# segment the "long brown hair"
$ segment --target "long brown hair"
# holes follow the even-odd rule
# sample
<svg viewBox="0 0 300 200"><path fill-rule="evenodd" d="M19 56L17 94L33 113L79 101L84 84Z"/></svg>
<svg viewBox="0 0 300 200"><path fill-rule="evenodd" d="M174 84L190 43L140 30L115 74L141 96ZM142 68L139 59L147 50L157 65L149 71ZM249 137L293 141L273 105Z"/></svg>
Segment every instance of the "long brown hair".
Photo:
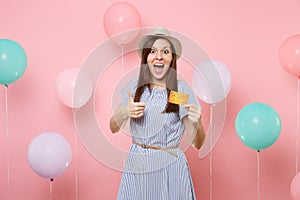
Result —
<svg viewBox="0 0 300 200"><path fill-rule="evenodd" d="M135 95L134 100L135 102L139 102L140 98L144 91L144 88L147 87L151 92L151 90L150 86L152 82L150 74L151 75L149 68L147 64L147 58L155 41L158 39L167 39L162 37L156 36L154 36L146 42L143 48L142 53L140 68L138 84ZM177 80L177 70L176 53L174 48L171 42L168 40L171 45L172 56L172 60L166 76L167 99L169 99L170 91L178 91ZM178 112L180 107L176 104L174 104L167 102L165 108L163 112L169 113L172 112Z"/></svg>

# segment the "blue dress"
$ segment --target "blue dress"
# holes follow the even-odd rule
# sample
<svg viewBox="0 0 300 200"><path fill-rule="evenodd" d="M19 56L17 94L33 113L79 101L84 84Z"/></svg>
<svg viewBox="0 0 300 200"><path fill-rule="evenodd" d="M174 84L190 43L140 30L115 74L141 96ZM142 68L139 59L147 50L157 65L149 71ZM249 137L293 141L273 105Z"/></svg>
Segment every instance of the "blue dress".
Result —
<svg viewBox="0 0 300 200"><path fill-rule="evenodd" d="M122 176L118 193L117 200L195 200L196 198L188 164L184 152L179 148L167 150L173 152L173 154L166 151L144 148L136 144L132 144L124 169ZM187 115L186 109L180 106L178 113L162 113L167 102L167 90L152 89L151 91L146 87L144 92L141 97L140 102L145 102L146 104L143 117L136 119L130 119L130 131L132 138L136 143L162 147L178 146L182 138L184 131L183 117ZM188 103L200 106L191 88L184 81L178 81L178 91L189 95ZM128 99L127 90L131 90L134 96L137 84L137 79L133 79L122 91L122 104L126 106Z"/></svg>

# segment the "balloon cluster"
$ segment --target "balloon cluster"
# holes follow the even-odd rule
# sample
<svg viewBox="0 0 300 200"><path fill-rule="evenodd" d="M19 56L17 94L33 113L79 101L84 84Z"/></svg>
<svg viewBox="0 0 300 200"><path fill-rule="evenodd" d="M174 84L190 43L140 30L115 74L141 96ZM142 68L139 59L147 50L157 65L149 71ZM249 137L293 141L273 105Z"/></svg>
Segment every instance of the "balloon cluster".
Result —
<svg viewBox="0 0 300 200"><path fill-rule="evenodd" d="M279 59L281 64L287 72L298 77L299 79L300 73L300 34L296 34L287 38L281 45L279 49Z"/></svg>
<svg viewBox="0 0 300 200"><path fill-rule="evenodd" d="M280 118L276 111L269 105L261 103L251 103L242 108L236 118L235 125L236 131L239 138L245 145L252 149L259 151L269 147L278 139L281 129L281 123ZM63 173L70 163L72 155L71 147L67 140L60 134L53 132L45 132L35 137L30 144L28 150L28 160L31 167L37 174L43 177L52 179L57 176ZM207 60L200 63L196 68L192 78L192 86L197 96L203 101L211 105L217 104L224 100L229 93L232 85L232 81L230 72L225 64L216 60ZM103 18L103 22L105 33L119 45L124 45L134 40L139 33L141 22L141 18L137 9L129 3L123 2L119 2L110 6L105 13ZM59 100L68 107L73 108L80 108L88 102L93 92L93 86L92 82L86 73L80 69L72 68L66 68L58 76L56 82L56 92ZM27 63L27 59L25 51L17 42L6 39L0 39L0 84L7 86L17 80L24 74ZM285 40L280 47L279 52L279 60L284 69L291 74L300 78L300 34L289 37ZM293 199L300 199L300 193L299 189L300 181L300 174L297 174L292 181L290 188L291 195Z"/></svg>
<svg viewBox="0 0 300 200"><path fill-rule="evenodd" d="M224 100L229 93L232 85L231 73L225 64L217 60L209 59L201 62L196 66L194 71L192 75L192 87L196 95L204 102L209 104L211 109L210 118L210 125L206 137L207 138L204 142L199 152L199 158L205 157L213 148L217 142L221 135L223 127L223 123L225 118L224 112L225 112L224 108L225 102ZM224 118L221 117L224 116Z"/></svg>
<svg viewBox="0 0 300 200"><path fill-rule="evenodd" d="M87 74L83 71L79 69L75 68L66 68L60 72L56 80L56 91L58 98L62 103L68 107L73 108L79 108L86 104L90 98L93 92L93 86L92 82Z"/></svg>
<svg viewBox="0 0 300 200"><path fill-rule="evenodd" d="M33 139L30 144L28 150L28 160L30 165L34 172L43 177L48 178L52 180L56 177L64 172L69 165L71 160L72 154L71 146L65 138L61 135L57 133L53 132L46 132L40 134Z"/></svg>
<svg viewBox="0 0 300 200"><path fill-rule="evenodd" d="M33 139L28 150L28 160L33 170L40 176L53 180L53 178L59 175L68 167L71 160L71 148L70 146L63 136L53 132L45 132ZM106 34L113 39L113 41L120 45L128 44L138 35L141 22L139 13L135 7L128 3L124 2L120 2L112 5L105 13L103 22ZM60 72L56 80L56 93L59 100L66 106L70 108L77 109L85 105L89 100L93 92L93 84L88 74L82 70L75 68L66 68ZM22 75L26 64L26 58L24 53L19 46L11 41L0 41L7 46L5 53L1 54L0 73L0 83L4 84L8 84L16 80ZM2 50L0 47L0 54Z"/></svg>
<svg viewBox="0 0 300 200"><path fill-rule="evenodd" d="M6 39L0 39L0 84L2 84L7 86L12 83L13 83L19 79L24 73L26 69L27 61L26 53L25 52L23 48L16 42L12 40Z"/></svg>
<svg viewBox="0 0 300 200"><path fill-rule="evenodd" d="M240 140L247 146L251 148L259 151L266 148L270 147L278 138L281 130L281 123L280 118L276 111L270 106L262 103L254 103L246 105L237 115L235 125L237 134ZM287 38L281 45L279 49L279 57L280 63L286 71L295 76L300 78L300 34L296 34ZM300 174L298 173L293 179L290 186L290 194L293 200L300 199Z"/></svg>
<svg viewBox="0 0 300 200"><path fill-rule="evenodd" d="M287 38L281 45L279 49L279 59L280 63L286 71L292 75L296 76L299 80L300 78L300 34L296 34ZM300 198L300 173L298 172L294 177L290 185L290 195L293 200L299 200Z"/></svg>
<svg viewBox="0 0 300 200"><path fill-rule="evenodd" d="M300 198L300 173L297 173L292 180L292 181L290 185L290 193L292 200L299 200Z"/></svg>
<svg viewBox="0 0 300 200"><path fill-rule="evenodd" d="M136 37L139 33L139 31L141 24L141 18L139 13L137 9L132 5L126 2L117 2L109 7L106 12L105 12L103 21L104 29L107 35L113 39L117 44L122 45L127 44L136 38Z"/></svg>
<svg viewBox="0 0 300 200"><path fill-rule="evenodd" d="M213 105L218 103L225 99L231 89L232 83L231 75L229 70L225 64L219 61L211 59L212 60L206 60L200 63L196 68L193 74L192 79L192 86L197 96L203 101L209 104Z"/></svg>
<svg viewBox="0 0 300 200"><path fill-rule="evenodd" d="M252 103L247 105L242 109L240 111L237 116L235 125L237 134L240 140L247 146L255 150L259 151L266 148L270 146L276 141L279 136L281 129L281 121L279 116L275 110L270 106L266 104L262 103Z"/></svg>

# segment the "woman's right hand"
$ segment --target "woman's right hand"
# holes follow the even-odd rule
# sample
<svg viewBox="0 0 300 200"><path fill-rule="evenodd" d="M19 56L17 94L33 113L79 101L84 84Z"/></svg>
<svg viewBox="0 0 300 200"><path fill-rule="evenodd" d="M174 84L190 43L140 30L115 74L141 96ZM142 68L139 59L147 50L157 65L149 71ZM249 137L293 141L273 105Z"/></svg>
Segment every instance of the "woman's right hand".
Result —
<svg viewBox="0 0 300 200"><path fill-rule="evenodd" d="M132 93L129 89L128 92L128 106L127 104L128 112L128 117L133 118L139 118L143 116L144 114L144 112L146 104L143 102L134 102L133 95L132 97Z"/></svg>

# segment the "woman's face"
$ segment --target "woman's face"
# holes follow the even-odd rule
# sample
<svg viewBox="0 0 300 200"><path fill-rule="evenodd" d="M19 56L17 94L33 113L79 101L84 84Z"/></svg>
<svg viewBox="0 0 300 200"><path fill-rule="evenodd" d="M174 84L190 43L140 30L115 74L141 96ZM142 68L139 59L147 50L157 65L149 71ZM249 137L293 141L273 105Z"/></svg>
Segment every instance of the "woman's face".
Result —
<svg viewBox="0 0 300 200"><path fill-rule="evenodd" d="M151 74L152 80L154 82L165 83L164 80L165 82L166 75L170 66L170 64L172 60L172 56L171 45L169 41L165 39L157 39L154 43L151 49L151 51L148 55L147 59L147 63Z"/></svg>

